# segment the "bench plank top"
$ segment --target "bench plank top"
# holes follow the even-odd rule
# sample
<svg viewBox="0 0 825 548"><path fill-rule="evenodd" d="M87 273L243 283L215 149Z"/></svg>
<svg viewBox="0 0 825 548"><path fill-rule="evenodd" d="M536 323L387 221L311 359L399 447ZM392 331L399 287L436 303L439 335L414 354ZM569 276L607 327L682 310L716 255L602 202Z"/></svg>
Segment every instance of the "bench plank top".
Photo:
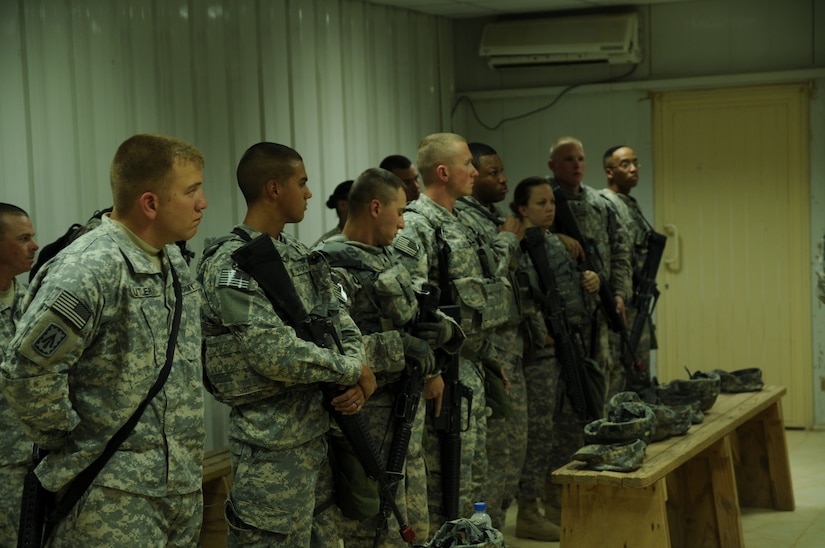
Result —
<svg viewBox="0 0 825 548"><path fill-rule="evenodd" d="M640 488L648 487L663 478L683 464L707 449L746 422L773 405L787 392L784 386L765 386L761 391L735 394L719 394L715 404L707 411L703 423L692 425L685 435L672 437L661 441L652 443L647 447L646 456L640 468L632 472L597 471L585 469L585 464L578 461L572 461L552 473L553 482L559 484L601 484Z"/></svg>

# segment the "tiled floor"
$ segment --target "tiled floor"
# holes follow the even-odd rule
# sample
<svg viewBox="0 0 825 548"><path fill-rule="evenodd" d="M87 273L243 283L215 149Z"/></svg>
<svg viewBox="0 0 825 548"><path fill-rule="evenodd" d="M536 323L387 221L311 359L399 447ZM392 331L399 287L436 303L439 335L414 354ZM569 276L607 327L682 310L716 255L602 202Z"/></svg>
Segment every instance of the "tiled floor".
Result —
<svg viewBox="0 0 825 548"><path fill-rule="evenodd" d="M761 509L742 509L742 521L746 548L825 548L825 431L786 430L786 436L790 458L796 508L794 512L783 512ZM516 538L514 530L517 510L514 505L508 512L507 524L503 530L508 548L559 547L559 543L533 541Z"/></svg>

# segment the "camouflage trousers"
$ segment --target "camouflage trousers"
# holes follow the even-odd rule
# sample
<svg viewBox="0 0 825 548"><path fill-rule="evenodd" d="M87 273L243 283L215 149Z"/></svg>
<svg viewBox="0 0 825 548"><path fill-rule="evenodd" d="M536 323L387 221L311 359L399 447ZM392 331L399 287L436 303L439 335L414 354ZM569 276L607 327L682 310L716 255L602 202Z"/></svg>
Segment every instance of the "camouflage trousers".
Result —
<svg viewBox="0 0 825 548"><path fill-rule="evenodd" d="M53 548L73 548L89 546L118 548L126 546L165 547L190 547L198 545L203 511L202 493L198 491L183 495L160 497L143 496L101 486L92 485L67 516L54 529L46 546Z"/></svg>
<svg viewBox="0 0 825 548"><path fill-rule="evenodd" d="M596 320L593 325L592 339L593 343L591 357L601 366L605 379L605 407L610 397L624 390L625 382L624 370L621 364L621 346L612 343L614 334L618 342L618 335L609 330L607 322L602 311L596 310Z"/></svg>
<svg viewBox="0 0 825 548"><path fill-rule="evenodd" d="M411 526L419 539L426 538L429 532L429 523L427 513L427 489L421 449L421 440L423 432L426 405L421 400L412 425L412 433L409 446L405 449L406 461L403 471L404 477L397 485L395 501L406 523ZM408 546L402 539L399 533L399 525L394 515L390 514L385 523L383 518L378 516L360 521L348 519L341 514L338 530L346 548L373 548L377 531L382 530L379 546L386 548ZM382 387L368 400L360 414L378 447L383 464L387 462L396 426L393 411L397 384L389 387Z"/></svg>
<svg viewBox="0 0 825 548"><path fill-rule="evenodd" d="M523 500L534 500L542 496L545 481L552 469L548 456L552 455L555 413L558 406L558 398L561 368L558 360L551 354L544 353L535 357L524 369L524 376L527 389L528 428L527 450L519 483L518 499Z"/></svg>
<svg viewBox="0 0 825 548"><path fill-rule="evenodd" d="M233 479L233 485L226 504L226 517L229 530L228 547L238 546L306 548L338 546L338 536L336 527L339 522L338 509L332 501L333 491L332 475L327 456L327 441L322 435L297 447L274 451L230 439Z"/></svg>
<svg viewBox="0 0 825 548"><path fill-rule="evenodd" d="M17 545L17 533L19 524L21 503L21 496L28 463L17 463L0 467L0 547L13 547Z"/></svg>
<svg viewBox="0 0 825 548"><path fill-rule="evenodd" d="M488 468L486 446L488 409L484 395L484 373L481 365L462 356L459 361L459 378L473 393L472 404L469 409L466 401L462 399L461 418L462 425L467 426L469 416L469 428L460 433L461 451L460 455L458 517L472 515L473 502L485 499ZM443 498L440 443L438 435L433 426L432 406L429 404L425 426L424 450L427 469L427 485L430 527L431 535L439 530L446 520Z"/></svg>
<svg viewBox="0 0 825 548"><path fill-rule="evenodd" d="M487 511L495 528L503 529L506 511L516 496L527 449L528 429L528 407L527 390L521 355L505 354L505 350L497 349L499 356L505 358L504 369L510 383L509 394L513 410L512 418L489 418L487 422L487 443L488 472L487 491L484 500L487 504Z"/></svg>

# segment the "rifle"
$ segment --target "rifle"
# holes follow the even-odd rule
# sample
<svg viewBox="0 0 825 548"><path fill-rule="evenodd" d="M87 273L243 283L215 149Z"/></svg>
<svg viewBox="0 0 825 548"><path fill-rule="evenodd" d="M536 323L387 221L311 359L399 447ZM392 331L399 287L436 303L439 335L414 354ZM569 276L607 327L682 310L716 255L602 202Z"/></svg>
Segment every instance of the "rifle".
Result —
<svg viewBox="0 0 825 548"><path fill-rule="evenodd" d="M281 318L292 327L300 338L323 348L335 348L343 354L343 347L330 317L308 313L300 300L290 277L268 234L263 233L233 252L232 257L238 266L257 281ZM375 443L360 415L345 415L334 409L330 401L341 392L333 383L326 383L321 387L324 394L324 405L352 446L367 476L377 482L382 499L387 501L400 526L399 532L403 540L409 544L415 539L415 534L404 519L391 493L399 478L389 474L382 463Z"/></svg>
<svg viewBox="0 0 825 548"><path fill-rule="evenodd" d="M457 519L459 515L460 470L461 462L461 444L460 433L469 429L470 425L469 411L472 404L473 391L459 380L459 354L450 355L439 351L439 355L445 364L442 375L444 386L440 416L433 418L434 426L439 438L442 481L442 493L445 519L450 520ZM439 269L439 309L460 323L460 307L449 298L451 285L448 274L450 250L443 237L442 228L438 226L435 231ZM468 414L466 423L462 426L461 411L463 398L468 401ZM422 317L423 321L438 321L432 308L428 307L427 315Z"/></svg>
<svg viewBox="0 0 825 548"><path fill-rule="evenodd" d="M567 396L574 412L590 421L601 417L604 398L604 394L597 394L598 390L586 390L587 381L585 375L584 351L581 342L571 329L566 315L564 301L559 291L555 276L547 258L545 244L545 236L539 227L532 227L527 229L521 245L530 258L537 273L542 296L538 298L546 325L555 342L554 346L556 355L561 363L563 375L567 389Z"/></svg>
<svg viewBox="0 0 825 548"><path fill-rule="evenodd" d="M387 459L386 469L388 473L401 475L406 458L407 451L412 432L412 428L423 391L425 380L422 369L416 362L408 361L405 366L400 383L402 387L394 403L393 414L395 421L395 427ZM431 284L425 283L417 296L419 304L419 319L435 316L439 295L438 287ZM388 502L382 500L380 509L380 513L374 543L374 548L379 548L381 537L387 529L387 522L391 509ZM394 500L397 490L397 484L393 484L390 494Z"/></svg>
<svg viewBox="0 0 825 548"><path fill-rule="evenodd" d="M18 548L40 548L49 535L46 531L51 529L52 523L47 523L47 516L54 505L56 494L43 488L34 472L35 468L48 452L42 449L35 443L32 450L32 462L29 466L25 476L21 501L21 511L18 532L19 532L17 544Z"/></svg>
<svg viewBox="0 0 825 548"><path fill-rule="evenodd" d="M667 238L668 237L652 230L648 233L647 242L648 252L641 270L638 275L634 275L634 305L637 311L629 336L628 345L628 352L634 360L643 331L654 310L660 294L656 284L656 276L663 254ZM641 378L627 378L634 390L642 390L649 387L650 383L649 373L643 369ZM633 384L639 385L633 388Z"/></svg>

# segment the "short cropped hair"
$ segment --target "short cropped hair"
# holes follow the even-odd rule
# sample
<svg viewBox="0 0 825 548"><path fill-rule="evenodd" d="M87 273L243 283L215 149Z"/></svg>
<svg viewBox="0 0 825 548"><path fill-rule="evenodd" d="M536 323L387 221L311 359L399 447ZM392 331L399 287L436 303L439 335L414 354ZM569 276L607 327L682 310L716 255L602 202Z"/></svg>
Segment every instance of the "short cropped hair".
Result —
<svg viewBox="0 0 825 548"><path fill-rule="evenodd" d="M552 145L549 150L549 159L553 161L555 152L561 147L566 145L573 144L578 146L583 149L582 143L579 139L568 136L558 138Z"/></svg>
<svg viewBox="0 0 825 548"><path fill-rule="evenodd" d="M618 150L622 148L626 148L626 145L617 145L611 147L607 149L603 155L603 164L604 168L614 167L608 164L612 158L613 154Z"/></svg>
<svg viewBox="0 0 825 548"><path fill-rule="evenodd" d="M398 169L402 170L410 168L412 164L411 160L405 156L396 154L385 157L380 164L379 167L385 170L390 171Z"/></svg>
<svg viewBox="0 0 825 548"><path fill-rule="evenodd" d="M253 203L260 197L262 189L268 181L273 180L283 183L295 173L296 165L304 161L298 152L285 145L269 142L262 142L251 146L245 152L239 162L236 173L238 185L248 206Z"/></svg>
<svg viewBox="0 0 825 548"><path fill-rule="evenodd" d="M399 189L404 190L404 184L402 180L390 171L380 168L370 168L360 174L353 184L349 196L349 215L359 215L368 208L373 199L378 199L381 204L385 205L391 202L397 195Z"/></svg>
<svg viewBox="0 0 825 548"><path fill-rule="evenodd" d="M496 150L492 147L488 145L483 143L474 142L468 144L469 149L472 154L473 158L472 162L475 168L479 170L480 164L480 158L484 156L489 156L497 154Z"/></svg>
<svg viewBox="0 0 825 548"><path fill-rule="evenodd" d="M6 216L14 216L29 217L26 211L19 207L12 204L0 202L0 238L4 237L6 226Z"/></svg>
<svg viewBox="0 0 825 548"><path fill-rule="evenodd" d="M168 189L171 175L176 162L191 163L202 169L204 165L203 155L195 146L178 138L155 134L138 134L129 138L118 147L110 168L110 181L115 209L124 211L130 209L140 195L146 192L162 194Z"/></svg>
<svg viewBox="0 0 825 548"><path fill-rule="evenodd" d="M425 186L435 178L435 172L438 165L446 163L450 160L455 153L456 145L460 143L467 143L465 139L459 135L452 133L437 133L429 135L422 140L419 146L417 154L417 160L418 168Z"/></svg>

